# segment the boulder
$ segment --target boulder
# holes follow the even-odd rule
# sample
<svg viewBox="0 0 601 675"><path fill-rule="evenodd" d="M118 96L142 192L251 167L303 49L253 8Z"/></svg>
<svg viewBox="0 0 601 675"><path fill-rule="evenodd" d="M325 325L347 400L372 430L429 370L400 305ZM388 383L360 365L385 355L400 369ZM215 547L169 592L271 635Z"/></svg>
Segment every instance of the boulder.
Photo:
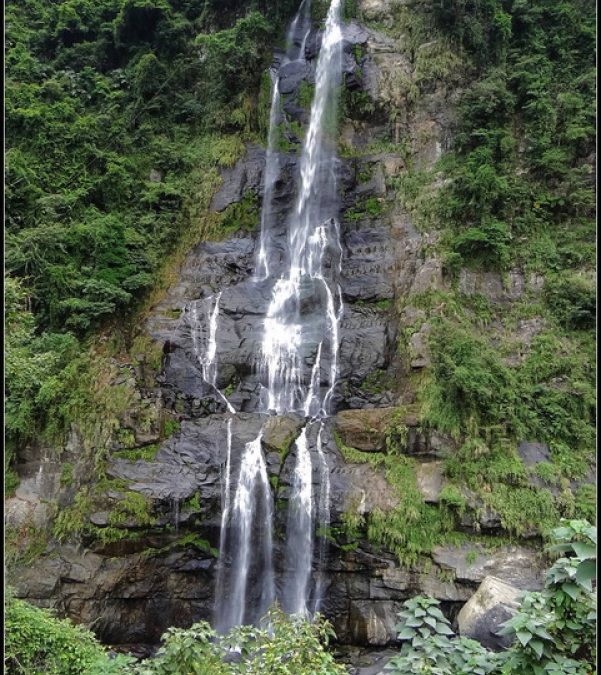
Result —
<svg viewBox="0 0 601 675"><path fill-rule="evenodd" d="M388 601L373 602L358 601L351 603L349 622L351 634L355 643L378 646L388 644L396 638L396 631L395 627L398 621L397 615L401 608L401 604Z"/></svg>
<svg viewBox="0 0 601 675"><path fill-rule="evenodd" d="M251 190L259 191L261 183L265 159L265 151L259 146L251 145L244 156L236 163L234 167L225 169L222 174L222 185L211 201L211 210L221 212L229 205L240 201L246 191Z"/></svg>
<svg viewBox="0 0 601 675"><path fill-rule="evenodd" d="M300 82L308 75L308 66L302 61L293 61L288 63L287 63L280 68L279 74L280 78L279 83L279 89L282 94L289 94L296 90L300 84Z"/></svg>
<svg viewBox="0 0 601 675"><path fill-rule="evenodd" d="M480 583L487 576L494 576L505 582L524 590L540 590L543 585L543 566L540 559L540 554L537 550L523 546L501 546L488 552L482 545L477 544L473 545L463 544L457 547L452 545L435 547L432 554L434 562L444 569L453 570L456 581L465 582L473 584Z"/></svg>
<svg viewBox="0 0 601 675"><path fill-rule="evenodd" d="M524 592L494 576L486 576L476 592L462 608L457 617L458 628L460 635L475 639L488 648L498 650L509 647L511 640L508 636L498 636L497 633L503 623L512 617L519 607L519 598Z"/></svg>
<svg viewBox="0 0 601 675"><path fill-rule="evenodd" d="M380 408L378 409L350 410L339 411L335 419L335 428L344 444L362 451L371 452L380 452L386 450L386 436L388 427L397 408Z"/></svg>
<svg viewBox="0 0 601 675"><path fill-rule="evenodd" d="M263 435L263 443L267 449L277 452L280 452L294 439L299 435L303 421L299 418L288 416L279 416L269 418L265 425Z"/></svg>
<svg viewBox="0 0 601 675"><path fill-rule="evenodd" d="M414 333L411 337L409 342L411 358L410 366L414 369L420 369L431 365L431 358L428 343L428 337L431 331L431 324L427 322L421 326L418 332Z"/></svg>

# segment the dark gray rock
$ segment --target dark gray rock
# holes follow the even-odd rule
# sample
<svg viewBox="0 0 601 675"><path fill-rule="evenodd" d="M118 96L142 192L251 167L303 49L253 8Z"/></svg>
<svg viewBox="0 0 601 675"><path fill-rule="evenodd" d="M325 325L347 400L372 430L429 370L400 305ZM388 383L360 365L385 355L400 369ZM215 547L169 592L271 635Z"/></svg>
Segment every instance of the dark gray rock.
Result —
<svg viewBox="0 0 601 675"><path fill-rule="evenodd" d="M479 583L487 576L494 576L511 585L523 590L540 590L543 586L543 575L544 567L540 552L535 549L522 546L503 546L489 552L485 551L480 545L470 545L464 544L460 546L442 546L434 548L432 556L434 562L444 569L453 570L456 581L462 581L474 584Z"/></svg>
<svg viewBox="0 0 601 675"><path fill-rule="evenodd" d="M309 70L305 62L299 60L290 62L281 67L279 73L279 90L283 95L290 94L295 91L296 91L302 81L307 77Z"/></svg>
<svg viewBox="0 0 601 675"><path fill-rule="evenodd" d="M348 49L351 45L359 45L366 44L371 34L371 31L355 20L353 20L344 23L342 27L342 35L344 43L344 50Z"/></svg>
<svg viewBox="0 0 601 675"><path fill-rule="evenodd" d="M323 36L323 31L313 29L309 34L305 43L305 58L308 60L312 60L316 58L319 53Z"/></svg>
<svg viewBox="0 0 601 675"><path fill-rule="evenodd" d="M541 443L535 442L521 441L518 445L518 453L522 461L526 467L534 467L537 463L549 461L550 457L550 449L548 445Z"/></svg>
<svg viewBox="0 0 601 675"><path fill-rule="evenodd" d="M251 145L243 158L238 161L233 168L224 170L222 174L223 184L211 200L211 209L218 212L222 211L229 205L240 201L246 191L251 190L259 191L261 184L266 152L259 146Z"/></svg>

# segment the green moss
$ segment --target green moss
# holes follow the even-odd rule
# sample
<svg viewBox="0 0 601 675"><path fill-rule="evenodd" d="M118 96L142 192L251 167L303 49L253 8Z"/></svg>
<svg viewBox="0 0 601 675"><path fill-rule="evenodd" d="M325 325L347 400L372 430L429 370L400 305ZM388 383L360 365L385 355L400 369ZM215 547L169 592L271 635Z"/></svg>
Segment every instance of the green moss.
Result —
<svg viewBox="0 0 601 675"><path fill-rule="evenodd" d="M303 80L300 85L298 92L299 100L299 104L302 108L306 109L310 109L314 96L315 86L310 84Z"/></svg>
<svg viewBox="0 0 601 675"><path fill-rule="evenodd" d="M200 491L196 491L192 497L185 501L183 505L183 509L191 510L196 512L200 511L201 507L200 500Z"/></svg>
<svg viewBox="0 0 601 675"><path fill-rule="evenodd" d="M21 566L28 566L35 560L45 552L49 542L49 532L44 528L39 528L31 524L23 527L17 528L10 526L6 526L5 539L5 560L8 568L15 569Z"/></svg>
<svg viewBox="0 0 601 675"><path fill-rule="evenodd" d="M442 489L439 495L439 500L441 504L450 509L455 509L460 516L465 511L467 504L464 496L458 486L451 484L447 484Z"/></svg>
<svg viewBox="0 0 601 675"><path fill-rule="evenodd" d="M469 565L473 564L476 560L478 556L478 552L475 550L471 549L466 553L465 560L467 565Z"/></svg>
<svg viewBox="0 0 601 675"><path fill-rule="evenodd" d="M164 426L164 432L165 438L168 438L175 434L179 432L181 428L181 424L176 420L170 419L166 419Z"/></svg>
<svg viewBox="0 0 601 675"><path fill-rule="evenodd" d="M328 0L313 0L311 7L311 16L314 21L321 21L325 20L328 12L329 4Z"/></svg>
<svg viewBox="0 0 601 675"><path fill-rule="evenodd" d="M66 462L62 464L61 470L60 481L61 485L66 486L71 486L73 483L73 471L74 467L72 463Z"/></svg>
<svg viewBox="0 0 601 675"><path fill-rule="evenodd" d="M109 515L109 525L113 527L123 526L130 521L134 520L136 527L150 526L156 524L156 519L152 515L152 501L147 497L140 493L132 491L127 491L112 510Z"/></svg>
<svg viewBox="0 0 601 675"><path fill-rule="evenodd" d="M389 311L392 307L392 300L385 298L375 300L366 300L360 299L355 302L355 306L360 307L367 307L383 311Z"/></svg>
<svg viewBox="0 0 601 675"><path fill-rule="evenodd" d="M544 462L539 462L535 465L534 470L535 475L537 476L548 484L554 486L559 483L561 476L559 468L553 462L542 461Z"/></svg>
<svg viewBox="0 0 601 675"><path fill-rule="evenodd" d="M91 497L86 490L81 490L76 495L73 504L59 511L53 524L52 534L55 539L62 543L78 538L85 532L89 531L90 527L89 518L93 510L93 502Z"/></svg>
<svg viewBox="0 0 601 675"><path fill-rule="evenodd" d="M20 483L20 479L13 465L15 455L14 450L14 445L7 442L4 455L4 489L5 498L11 497Z"/></svg>
<svg viewBox="0 0 601 675"><path fill-rule="evenodd" d="M203 553L208 553L214 557L218 557L219 551L210 545L208 541L200 537L195 533L188 533L182 535L173 542L164 547L147 549L143 555L150 556L164 555L172 551L178 549L192 547Z"/></svg>
<svg viewBox="0 0 601 675"><path fill-rule="evenodd" d="M383 468L387 480L396 490L399 500L398 506L387 512L376 510L369 514L366 524L368 538L374 543L384 546L396 554L402 565L416 565L421 557L430 553L433 547L444 542L459 542L463 536L453 531L455 517L450 509L425 504L416 484L415 461L397 452L393 444L389 444L388 453L367 453L345 445L336 433L335 440L346 461L354 463L368 463L377 468ZM363 524L362 517L352 511L346 516L354 519L354 526L358 527Z"/></svg>
<svg viewBox="0 0 601 675"><path fill-rule="evenodd" d="M343 20L348 21L357 17L357 10L358 12L357 4L357 0L344 0L342 11Z"/></svg>
<svg viewBox="0 0 601 675"><path fill-rule="evenodd" d="M225 209L221 215L221 221L220 230L223 235L227 235L239 230L243 230L251 232L255 231L259 221L259 214L258 195L253 191L249 189L244 195L240 202L232 204Z"/></svg>
<svg viewBox="0 0 601 675"><path fill-rule="evenodd" d="M503 484L494 484L490 493L481 493L486 503L500 515L503 528L508 532L519 537L532 532L545 533L559 522L560 516L555 500L549 490L529 487L519 487Z"/></svg>
<svg viewBox="0 0 601 675"><path fill-rule="evenodd" d="M352 222L360 220L366 217L373 219L377 218L384 212L384 206L382 200L376 197L370 197L364 200L360 200L354 208L346 210L345 217L346 219Z"/></svg>
<svg viewBox="0 0 601 675"><path fill-rule="evenodd" d="M114 457L131 461L135 461L142 460L148 462L152 462L156 457L156 455L160 447L160 443L156 443L124 450L116 451L113 454Z"/></svg>
<svg viewBox="0 0 601 675"><path fill-rule="evenodd" d="M126 448L132 448L136 445L135 436L133 430L128 428L120 428L117 432L117 438L120 444Z"/></svg>
<svg viewBox="0 0 601 675"><path fill-rule="evenodd" d="M395 384L394 379L385 371L381 370L377 370L369 373L361 383L359 387L361 391L371 395L381 393L393 389Z"/></svg>
<svg viewBox="0 0 601 675"><path fill-rule="evenodd" d="M575 510L577 518L583 518L594 524L596 523L596 508L597 504L596 499L596 486L592 484L585 484L577 488L575 495Z"/></svg>

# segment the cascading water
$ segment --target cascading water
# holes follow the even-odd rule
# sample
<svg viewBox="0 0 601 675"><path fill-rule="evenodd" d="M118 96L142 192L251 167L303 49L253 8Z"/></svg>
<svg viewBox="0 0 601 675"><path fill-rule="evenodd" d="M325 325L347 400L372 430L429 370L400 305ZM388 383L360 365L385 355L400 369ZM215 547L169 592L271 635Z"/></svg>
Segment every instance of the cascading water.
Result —
<svg viewBox="0 0 601 675"><path fill-rule="evenodd" d="M287 246L277 245L273 204L275 187L281 168L276 146L281 104L279 73L274 74L260 235L254 280L258 283L274 282L264 323L259 375L262 385L260 412L277 414L298 413L308 419L294 445L295 463L289 500L282 588L278 598L288 613L308 614L311 594L316 598L311 609L316 609L322 591L321 574L312 588L311 580L314 553L313 546L316 513L321 526L329 524L329 470L322 446L323 419L329 414L337 379L339 328L342 311L342 298L338 282L342 257L337 217L336 140L332 125L336 117L336 97L342 69L340 14L342 0L332 0L327 16L315 76L315 93L301 155L297 200L287 222ZM221 631L243 622L255 622L276 597L272 544L273 501L262 446L263 430L243 448L234 488L232 479L231 432L229 428L216 603L216 624ZM304 47L310 27L310 0L303 0L288 33L288 50L280 67L304 56ZM318 461L314 468L309 437L313 436ZM314 472L319 475L320 488L315 508ZM321 567L325 559L325 547L322 541L317 558ZM218 313L219 295L212 313Z"/></svg>
<svg viewBox="0 0 601 675"><path fill-rule="evenodd" d="M269 122L261 215L260 239L255 274L255 279L264 280L270 277L270 268L268 258L268 238L271 232L274 218L273 205L274 187L280 172L279 154L277 150L277 145L279 138L279 127L281 116L280 104L281 100L279 85L279 73L275 70L271 72L273 86ZM286 39L287 49L280 67L295 60L304 58L305 43L310 30L310 0L303 0L296 15L290 25Z"/></svg>
<svg viewBox="0 0 601 675"><path fill-rule="evenodd" d="M333 275L340 270L342 253L337 220L335 138L328 134L327 123L335 118L336 96L341 70L340 0L332 0L326 21L316 72L315 93L300 162L300 181L298 198L288 224L288 254L287 269L275 283L265 323L262 350L266 389L266 408L279 414L298 410L317 419L321 482L325 484L328 472L321 448L322 417L328 414L337 376L338 338L342 305L339 287ZM312 569L314 516L312 484L313 480L313 465L307 443L309 425L305 426L296 442L296 463L289 506L286 539L285 575L287 579L282 591L282 605L287 612L304 614L308 612L309 584ZM326 394L319 398L323 352L329 360ZM314 367L306 373L307 347L314 352ZM323 517L324 504L318 516Z"/></svg>
<svg viewBox="0 0 601 675"><path fill-rule="evenodd" d="M217 386L217 364L216 360L217 348L217 335L221 292L216 295L193 302L187 308L184 314L188 313L193 347L196 358L201 367L203 380L208 384L225 404L229 412L236 412L233 407ZM199 327L208 324L208 334L204 336ZM200 312L204 305L204 322L200 320Z"/></svg>
<svg viewBox="0 0 601 675"><path fill-rule="evenodd" d="M247 444L242 455L235 495L231 509L229 533L235 545L232 549L231 571L219 619L219 628L223 630L242 623L255 623L275 599L275 581L273 571L273 556L272 527L273 516L272 499L266 467L261 448L262 432L257 438ZM254 581L253 603L247 603L248 580L251 575ZM262 537L259 545L253 545L253 529L257 524Z"/></svg>
<svg viewBox="0 0 601 675"><path fill-rule="evenodd" d="M323 423L320 422L317 434L316 443L316 448L319 459L320 475L320 489L318 505L318 510L319 526L323 531L319 541L317 572L314 595L313 612L319 611L322 599L324 586L324 574L327 550L327 541L324 535L330 524L330 490L329 469L325 454L323 451L322 442Z"/></svg>
<svg viewBox="0 0 601 675"><path fill-rule="evenodd" d="M284 611L293 614L304 614L306 610L308 589L312 565L313 549L313 499L312 466L307 437L307 427L305 427L295 442L297 458L288 510L286 561L294 561L294 565L288 565L288 577L285 582Z"/></svg>

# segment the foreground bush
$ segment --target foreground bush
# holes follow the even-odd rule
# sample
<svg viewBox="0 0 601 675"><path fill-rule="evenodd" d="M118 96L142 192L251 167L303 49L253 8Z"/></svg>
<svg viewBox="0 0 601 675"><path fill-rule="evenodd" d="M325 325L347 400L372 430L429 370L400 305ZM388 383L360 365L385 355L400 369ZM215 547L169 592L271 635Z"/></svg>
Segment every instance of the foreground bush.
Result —
<svg viewBox="0 0 601 675"><path fill-rule="evenodd" d="M385 670L392 675L514 675L589 675L595 672L596 600L596 528L582 520L570 520L552 532L549 552L562 554L547 572L544 591L525 593L518 613L504 624L500 634L514 636L514 642L510 649L500 653L492 652L473 640L454 636L448 620L441 614L438 601L427 597L417 597L404 602L405 609L400 614L399 637L404 643L400 655L390 660Z"/></svg>
<svg viewBox="0 0 601 675"><path fill-rule="evenodd" d="M88 672L100 660L108 660L105 649L99 644L91 632L66 620L57 620L48 611L36 608L20 600L8 597L5 608L5 673L19 675L31 675L39 673L45 673L53 675L77 675Z"/></svg>
<svg viewBox="0 0 601 675"><path fill-rule="evenodd" d="M20 600L9 599L6 608L6 637L5 671L8 675L32 675L42 673L61 675L231 675L236 673L282 675L337 675L347 672L344 667L335 663L332 655L326 651L327 644L334 635L330 625L319 617L312 623L288 617L278 609L272 609L265 618L266 630L248 626L237 627L224 636L218 636L206 622L200 622L187 629L170 628L163 637L164 643L154 658L138 663L133 658L121 655L111 658L92 633L65 620L57 620L47 611L33 607Z"/></svg>

